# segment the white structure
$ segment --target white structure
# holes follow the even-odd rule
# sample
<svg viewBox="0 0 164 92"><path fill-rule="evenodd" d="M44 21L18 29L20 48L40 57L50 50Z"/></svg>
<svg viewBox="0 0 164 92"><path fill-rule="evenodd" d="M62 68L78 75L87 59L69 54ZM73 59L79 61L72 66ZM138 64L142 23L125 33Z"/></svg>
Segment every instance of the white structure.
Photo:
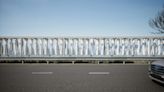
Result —
<svg viewBox="0 0 164 92"><path fill-rule="evenodd" d="M128 57L131 58L140 58L138 57L147 58L154 58L163 59L164 55L164 37L0 37L0 58L1 60L6 59L18 59L36 58L34 59L41 58L52 59L56 59L61 58L59 59L69 58L76 59L80 59L86 57L90 59L99 59L101 56L101 59L122 58Z"/></svg>

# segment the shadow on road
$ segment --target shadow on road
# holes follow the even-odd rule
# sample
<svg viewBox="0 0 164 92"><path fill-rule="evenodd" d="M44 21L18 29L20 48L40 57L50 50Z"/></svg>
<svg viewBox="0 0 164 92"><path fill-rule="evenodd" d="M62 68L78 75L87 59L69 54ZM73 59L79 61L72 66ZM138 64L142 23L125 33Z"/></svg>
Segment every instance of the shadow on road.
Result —
<svg viewBox="0 0 164 92"><path fill-rule="evenodd" d="M152 80L153 82L163 87L164 87L164 84L161 83L154 80Z"/></svg>

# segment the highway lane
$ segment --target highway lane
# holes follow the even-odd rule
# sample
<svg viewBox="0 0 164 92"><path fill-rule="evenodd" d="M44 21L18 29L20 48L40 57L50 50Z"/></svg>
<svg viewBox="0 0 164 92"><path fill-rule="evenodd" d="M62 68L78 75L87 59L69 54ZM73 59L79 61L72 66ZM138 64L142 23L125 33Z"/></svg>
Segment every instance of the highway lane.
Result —
<svg viewBox="0 0 164 92"><path fill-rule="evenodd" d="M83 65L77 64L73 65L61 64L50 64L46 65L40 64L8 64L1 64L0 67L0 92L163 92L164 88L163 86L150 80L147 73L148 71L148 65L103 65L89 64Z"/></svg>

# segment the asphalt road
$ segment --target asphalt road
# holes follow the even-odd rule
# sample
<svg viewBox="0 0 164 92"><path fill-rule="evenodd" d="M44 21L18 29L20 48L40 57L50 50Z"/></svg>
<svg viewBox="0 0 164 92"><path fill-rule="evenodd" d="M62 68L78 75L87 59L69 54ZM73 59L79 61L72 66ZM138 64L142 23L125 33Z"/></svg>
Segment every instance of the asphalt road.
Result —
<svg viewBox="0 0 164 92"><path fill-rule="evenodd" d="M0 92L164 92L164 86L161 86L161 85L150 80L147 73L148 71L148 65L64 65L47 65L33 64L29 65L25 64L26 65L10 64L6 65L2 64L4 65L0 65Z"/></svg>

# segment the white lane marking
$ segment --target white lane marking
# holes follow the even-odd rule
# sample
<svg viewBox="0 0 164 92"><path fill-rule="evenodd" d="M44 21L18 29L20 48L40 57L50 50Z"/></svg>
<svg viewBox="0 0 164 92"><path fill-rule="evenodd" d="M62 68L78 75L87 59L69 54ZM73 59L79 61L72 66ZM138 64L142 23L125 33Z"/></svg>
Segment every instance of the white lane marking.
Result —
<svg viewBox="0 0 164 92"><path fill-rule="evenodd" d="M32 74L39 74L37 75L42 74L46 74L44 75L48 74L46 75L50 74L53 74L53 72L32 72Z"/></svg>
<svg viewBox="0 0 164 92"><path fill-rule="evenodd" d="M87 74L101 74L99 75L103 74L101 75L110 74L110 72L109 72L90 72Z"/></svg>

